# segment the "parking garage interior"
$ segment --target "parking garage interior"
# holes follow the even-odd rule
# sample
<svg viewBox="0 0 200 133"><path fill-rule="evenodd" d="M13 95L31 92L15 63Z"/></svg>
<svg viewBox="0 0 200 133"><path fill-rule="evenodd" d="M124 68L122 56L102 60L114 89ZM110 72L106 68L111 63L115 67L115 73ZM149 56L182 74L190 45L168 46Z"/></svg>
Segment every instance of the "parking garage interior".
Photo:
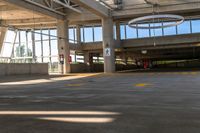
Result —
<svg viewBox="0 0 200 133"><path fill-rule="evenodd" d="M67 132L74 133L175 133L200 133L200 128L199 109L200 104L198 101L200 92L199 88L200 70L200 0L0 0L0 133L63 133Z"/></svg>

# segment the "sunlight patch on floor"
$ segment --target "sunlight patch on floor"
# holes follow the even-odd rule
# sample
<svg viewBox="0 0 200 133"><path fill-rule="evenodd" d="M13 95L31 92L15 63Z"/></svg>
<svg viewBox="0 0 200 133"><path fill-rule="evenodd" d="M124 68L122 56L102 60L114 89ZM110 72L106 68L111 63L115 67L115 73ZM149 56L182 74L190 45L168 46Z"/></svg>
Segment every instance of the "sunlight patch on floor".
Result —
<svg viewBox="0 0 200 133"><path fill-rule="evenodd" d="M25 85L34 84L45 83L49 83L59 81L71 80L75 79L79 79L93 76L97 76L101 73L95 73L91 74L77 74L70 76L71 75L59 77L46 79L41 79L29 80L17 81L15 82L13 78L13 82L6 82L0 83L0 85Z"/></svg>
<svg viewBox="0 0 200 133"><path fill-rule="evenodd" d="M97 117L90 118L86 117L87 118L79 117L81 118L72 117L66 118L68 117L42 117L37 119L43 120L56 121L63 122L78 123L109 123L114 121L116 119L112 118L97 118L99 117L95 118Z"/></svg>

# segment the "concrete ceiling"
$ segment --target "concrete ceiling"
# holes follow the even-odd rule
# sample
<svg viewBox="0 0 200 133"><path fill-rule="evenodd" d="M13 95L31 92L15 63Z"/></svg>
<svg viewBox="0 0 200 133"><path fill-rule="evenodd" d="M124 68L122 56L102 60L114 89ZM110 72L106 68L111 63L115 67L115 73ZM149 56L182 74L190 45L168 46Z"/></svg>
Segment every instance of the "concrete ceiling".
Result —
<svg viewBox="0 0 200 133"><path fill-rule="evenodd" d="M35 26L37 25L42 26L47 25L52 26L56 26L56 20L55 13L48 16L48 13L44 14L40 12L34 11L34 9L30 10L20 6L16 6L15 4L7 2L10 1L18 2L23 2L23 0L0 0L0 19L4 21L9 25L11 25L21 27ZM200 9L200 0L147 0L152 3L157 3L159 6L156 8L158 12L165 13L176 13L178 14L183 13L187 13L187 15L193 15L192 13L196 13L195 15L199 15ZM116 21L117 19L122 20L132 18L137 16L141 16L147 14L151 14L152 12L152 6L146 3L145 0L122 0L123 4L122 5L122 9L115 10L114 9L112 14ZM101 16L98 16L98 13L92 12L93 11L92 7L90 9L87 7L92 6L90 3L88 5L90 6L85 5L89 0L71 0L77 2L77 7L75 7L83 13L79 14L75 13L76 12L66 10L66 15L69 19L71 24L81 24L97 22L97 23L101 21ZM115 7L114 3L114 0L102 0L111 6ZM102 6L99 10L103 9L103 7ZM98 0L91 0L94 1L100 1ZM84 4L84 1L88 1L86 2ZM93 8L97 5L99 4L96 4ZM103 13L106 11L102 11ZM94 2L93 5L95 4Z"/></svg>
<svg viewBox="0 0 200 133"><path fill-rule="evenodd" d="M30 11L24 10L16 6L14 6L5 2L2 0L0 2L0 18L4 20L8 20L23 19L29 19L34 17L35 18L40 18L44 17L43 15L35 14L34 11Z"/></svg>

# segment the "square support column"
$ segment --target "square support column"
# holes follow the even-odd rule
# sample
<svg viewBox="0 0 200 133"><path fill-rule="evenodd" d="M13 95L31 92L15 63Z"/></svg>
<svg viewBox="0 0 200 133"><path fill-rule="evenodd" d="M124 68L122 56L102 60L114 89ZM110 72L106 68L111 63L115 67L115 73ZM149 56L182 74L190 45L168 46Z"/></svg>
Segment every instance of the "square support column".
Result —
<svg viewBox="0 0 200 133"><path fill-rule="evenodd" d="M115 24L116 24L116 40L119 41L121 40L120 31L120 22L117 21Z"/></svg>
<svg viewBox="0 0 200 133"><path fill-rule="evenodd" d="M81 26L80 25L76 25L76 29L77 43L79 45L81 45Z"/></svg>
<svg viewBox="0 0 200 133"><path fill-rule="evenodd" d="M68 21L66 20L62 21L64 20L58 20L57 28L58 44L58 50L59 56L62 55L63 55L64 59L64 63L63 64L59 64L59 69L61 70L59 70L62 74L66 74L71 72L69 59L70 57L70 49L68 37Z"/></svg>
<svg viewBox="0 0 200 133"><path fill-rule="evenodd" d="M102 20L103 36L103 47L104 63L104 72L107 73L111 73L115 72L115 57L114 40L113 26L113 22L112 18L103 18Z"/></svg>

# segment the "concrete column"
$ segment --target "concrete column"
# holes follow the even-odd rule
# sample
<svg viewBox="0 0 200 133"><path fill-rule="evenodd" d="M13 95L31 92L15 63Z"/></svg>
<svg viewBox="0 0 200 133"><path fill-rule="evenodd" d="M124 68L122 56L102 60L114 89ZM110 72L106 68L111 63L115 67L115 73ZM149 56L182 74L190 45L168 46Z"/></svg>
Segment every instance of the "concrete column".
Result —
<svg viewBox="0 0 200 133"><path fill-rule="evenodd" d="M120 31L120 22L116 22L116 40L119 41L121 40Z"/></svg>
<svg viewBox="0 0 200 133"><path fill-rule="evenodd" d="M80 46L81 42L81 31L80 27L81 29L80 25L77 25L76 28L77 32L76 30L77 36L77 44L79 44Z"/></svg>
<svg viewBox="0 0 200 133"><path fill-rule="evenodd" d="M31 33L32 43L32 57L34 64L36 62L36 58L35 45L35 34L33 29Z"/></svg>
<svg viewBox="0 0 200 133"><path fill-rule="evenodd" d="M107 73L111 73L115 72L115 55L114 46L113 29L113 22L112 18L103 18L102 20L103 36L103 46L104 62L104 72Z"/></svg>
<svg viewBox="0 0 200 133"><path fill-rule="evenodd" d="M1 27L0 30L0 56L1 54L2 50L1 52L2 49L5 37L6 36L7 28L3 27Z"/></svg>
<svg viewBox="0 0 200 133"><path fill-rule="evenodd" d="M64 55L64 64L59 64L59 69L61 70L59 70L62 74L66 74L71 72L69 59L70 57L70 50L68 36L68 22L67 20L61 21L63 20L58 20L57 28L58 44L58 52L60 56L61 54Z"/></svg>
<svg viewBox="0 0 200 133"><path fill-rule="evenodd" d="M93 54L88 52L89 51L85 52L84 53L84 63L87 64L87 71L89 72L93 72L93 66L94 68L93 63Z"/></svg>
<svg viewBox="0 0 200 133"><path fill-rule="evenodd" d="M88 50L87 52L84 52L84 63L89 65L90 59Z"/></svg>

